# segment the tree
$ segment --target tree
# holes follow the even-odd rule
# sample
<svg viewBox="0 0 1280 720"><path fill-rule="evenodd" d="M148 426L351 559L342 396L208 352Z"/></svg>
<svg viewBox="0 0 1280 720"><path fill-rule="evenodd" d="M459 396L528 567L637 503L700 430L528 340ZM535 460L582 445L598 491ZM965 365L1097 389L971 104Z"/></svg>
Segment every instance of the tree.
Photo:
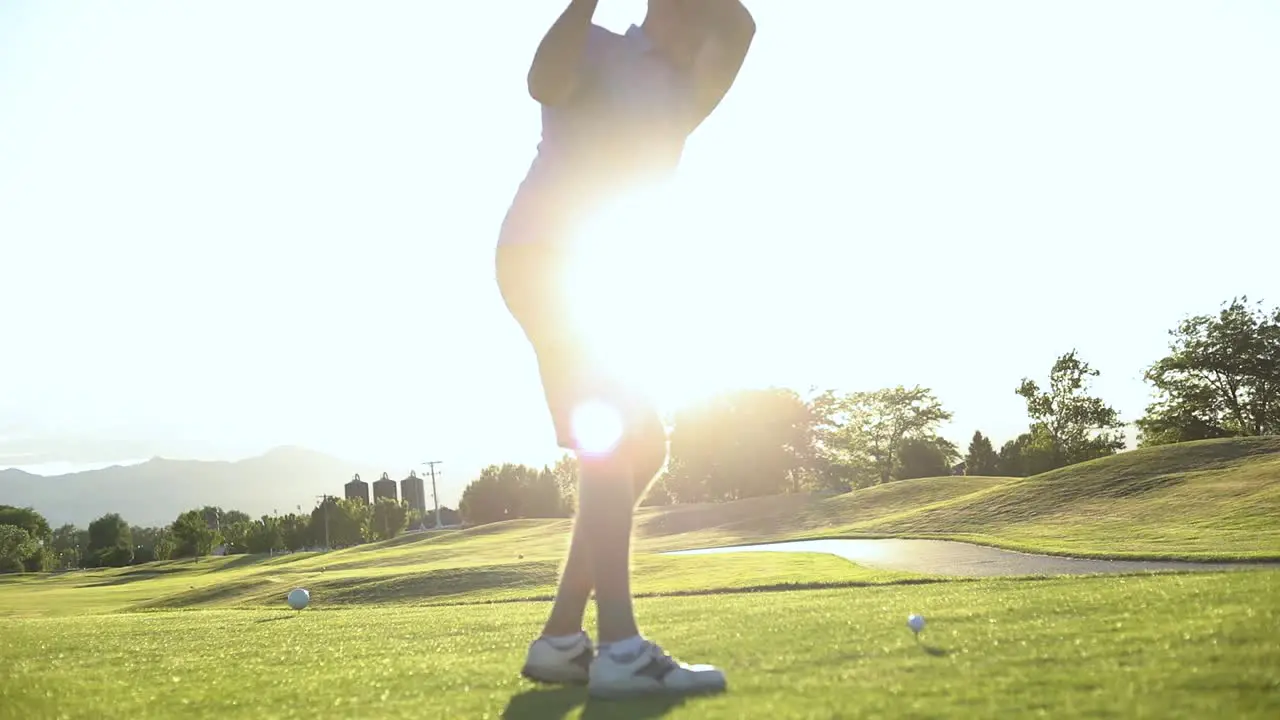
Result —
<svg viewBox="0 0 1280 720"><path fill-rule="evenodd" d="M23 528L34 541L41 542L51 540L51 529L46 519L40 513L29 507L18 507L7 505L0 505L0 525L11 525Z"/></svg>
<svg viewBox="0 0 1280 720"><path fill-rule="evenodd" d="M1170 353L1145 370L1145 379L1155 387L1155 401L1147 407L1146 416L1138 421L1140 444L1145 446L1219 437L1280 434L1280 306L1268 312L1258 303L1249 304L1247 296L1226 303L1217 316L1203 315L1186 319L1171 331Z"/></svg>
<svg viewBox="0 0 1280 720"><path fill-rule="evenodd" d="M1098 398L1088 395L1089 379L1100 374L1072 350L1056 360L1050 371L1048 390L1042 391L1035 381L1025 378L1015 392L1026 400L1028 414L1033 420L1033 432L1040 428L1050 443L1053 454L1053 467L1059 467L1113 454L1124 448L1123 426L1116 411Z"/></svg>
<svg viewBox="0 0 1280 720"><path fill-rule="evenodd" d="M444 526L455 526L462 522L462 520L459 512L446 506L440 506L439 511L441 521L440 524ZM436 512L434 509L426 512L422 519L426 528L433 528L436 524Z"/></svg>
<svg viewBox="0 0 1280 720"><path fill-rule="evenodd" d="M562 517L567 514L559 484L553 472L545 468L540 471L524 465L507 463L502 465L490 465L482 470L480 476L465 488L460 503L459 511L466 523L476 525L528 517Z"/></svg>
<svg viewBox="0 0 1280 720"><path fill-rule="evenodd" d="M990 440L979 431L975 431L964 460L965 464L965 474L972 476L993 476L999 474L999 463L1000 459Z"/></svg>
<svg viewBox="0 0 1280 720"><path fill-rule="evenodd" d="M294 553L306 547L309 533L308 518L296 514L290 513L279 518L277 522L279 530L281 542L285 549Z"/></svg>
<svg viewBox="0 0 1280 720"><path fill-rule="evenodd" d="M248 553L247 539L252 527L252 522L245 514L238 511L233 511L225 514L222 520L221 531L222 541L227 555Z"/></svg>
<svg viewBox="0 0 1280 720"><path fill-rule="evenodd" d="M308 534L309 544L329 548L352 547L363 543L372 508L361 500L340 498L326 496L324 500L312 511L308 525Z"/></svg>
<svg viewBox="0 0 1280 720"><path fill-rule="evenodd" d="M521 497L520 504L521 516L527 518L551 518L564 517L570 514L571 501L567 502L561 491L560 484L550 468L544 467L541 471L525 475L520 486Z"/></svg>
<svg viewBox="0 0 1280 720"><path fill-rule="evenodd" d="M204 506L198 511L209 527L215 530L220 529L225 512L221 507L215 506Z"/></svg>
<svg viewBox="0 0 1280 720"><path fill-rule="evenodd" d="M153 527L147 528L135 526L131 530L134 547L134 554L133 563L136 564L169 559L173 549L173 542L168 528L159 528Z"/></svg>
<svg viewBox="0 0 1280 720"><path fill-rule="evenodd" d="M48 546L52 538L50 527L44 516L29 507L18 508L14 506L0 505L0 525L16 526L24 529L35 544L35 549L24 558L24 569L29 572L38 572L47 570L55 563L56 555Z"/></svg>
<svg viewBox="0 0 1280 720"><path fill-rule="evenodd" d="M565 511L571 514L576 506L576 499L579 477L580 465L576 456L570 453L565 453L556 463L551 470L560 494Z"/></svg>
<svg viewBox="0 0 1280 720"><path fill-rule="evenodd" d="M908 389L902 386L869 392L860 392L849 395L842 404L840 415L846 419L839 433L844 442L848 456L869 469L877 481L882 483L890 481L898 464L897 454L905 439L934 438L938 426L952 417L930 390L919 386Z"/></svg>
<svg viewBox="0 0 1280 720"><path fill-rule="evenodd" d="M1044 427L1036 426L1030 432L1021 434L1016 438L1005 443L999 453L997 465L999 476L1028 477L1060 467L1057 460L1058 455Z"/></svg>
<svg viewBox="0 0 1280 720"><path fill-rule="evenodd" d="M273 552L284 547L280 520L276 518L265 515L260 519L251 523L245 539L247 553L260 554Z"/></svg>
<svg viewBox="0 0 1280 720"><path fill-rule="evenodd" d="M85 561L86 565L92 567L124 567L133 561L133 545L131 528L118 513L110 513L91 522L88 528L88 545Z"/></svg>
<svg viewBox="0 0 1280 720"><path fill-rule="evenodd" d="M12 524L0 524L0 574L11 573L20 573L24 571L27 559L38 550L37 542L25 528Z"/></svg>
<svg viewBox="0 0 1280 720"><path fill-rule="evenodd" d="M64 524L52 532L50 546L55 556L55 563L57 567L68 568L80 566L82 560L82 555L88 548L88 532L71 524Z"/></svg>
<svg viewBox="0 0 1280 720"><path fill-rule="evenodd" d="M232 525L236 523L251 523L253 520L248 514L238 510L226 510L220 518L220 522L225 525Z"/></svg>
<svg viewBox="0 0 1280 720"><path fill-rule="evenodd" d="M809 405L792 390L768 388L723 393L697 405L686 408L676 414L670 440L670 458L662 484L663 493L678 502L717 502L803 490L806 468L815 453L815 443Z"/></svg>
<svg viewBox="0 0 1280 720"><path fill-rule="evenodd" d="M920 437L906 438L897 451L898 466L894 473L895 478L901 480L917 478L946 476L951 474L951 468L958 459L958 450L954 444L940 437L935 436L926 438Z"/></svg>
<svg viewBox="0 0 1280 720"><path fill-rule="evenodd" d="M190 510L179 515L172 525L171 530L174 542L173 557L186 557L197 558L209 555L220 539L217 532L211 527L208 515L202 510Z"/></svg>
<svg viewBox="0 0 1280 720"><path fill-rule="evenodd" d="M373 507L369 524L369 535L375 540L389 540L400 534L406 528L408 512L407 507L402 503L385 497L377 500Z"/></svg>

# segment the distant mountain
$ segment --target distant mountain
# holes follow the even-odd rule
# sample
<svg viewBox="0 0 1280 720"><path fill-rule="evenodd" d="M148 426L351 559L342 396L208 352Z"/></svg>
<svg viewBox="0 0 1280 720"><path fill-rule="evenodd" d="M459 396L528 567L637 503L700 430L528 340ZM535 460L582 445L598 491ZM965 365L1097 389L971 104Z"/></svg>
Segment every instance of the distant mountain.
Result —
<svg viewBox="0 0 1280 720"><path fill-rule="evenodd" d="M362 467L303 448L281 447L258 457L233 462L154 459L142 463L54 476L41 476L14 469L0 470L0 504L34 507L54 526L70 522L84 528L93 519L109 512L119 512L131 525L152 526L166 525L185 510L211 505L244 511L253 517L274 512L294 512L300 504L308 512L315 506L317 494L342 495L344 484L357 472L369 483L378 478L383 470ZM396 472L386 469L394 479L401 480L408 471Z"/></svg>

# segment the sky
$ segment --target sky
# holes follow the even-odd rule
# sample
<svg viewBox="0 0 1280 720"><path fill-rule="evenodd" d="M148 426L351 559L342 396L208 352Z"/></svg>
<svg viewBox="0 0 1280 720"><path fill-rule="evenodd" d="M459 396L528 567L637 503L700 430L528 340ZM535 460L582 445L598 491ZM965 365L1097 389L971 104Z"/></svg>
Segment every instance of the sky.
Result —
<svg viewBox="0 0 1280 720"><path fill-rule="evenodd" d="M557 456L531 352L495 289L492 257L498 226L539 140L538 111L523 85L533 50L563 4L549 0L493 3L337 2L108 3L7 0L0 10L0 465L66 469L154 456L235 459L289 443L397 471L442 459L445 499L487 462L545 462ZM931 387L955 417L942 433L963 446L976 428L1002 443L1026 427L1025 407L1012 390L1025 375L1042 380L1056 356L1076 348L1101 374L1093 388L1131 422L1150 400L1141 372L1167 348L1167 331L1186 315L1209 313L1236 295L1280 302L1280 4L1265 2L873 3L755 1L756 43L730 96L690 140L681 169L669 188L671 243L687 243L686 263L654 272L655 296L684 311L647 382L668 407L732 386L868 390L900 384ZM619 32L643 16L643 0L601 0L596 22ZM697 277L696 292L663 293L662 285Z"/></svg>

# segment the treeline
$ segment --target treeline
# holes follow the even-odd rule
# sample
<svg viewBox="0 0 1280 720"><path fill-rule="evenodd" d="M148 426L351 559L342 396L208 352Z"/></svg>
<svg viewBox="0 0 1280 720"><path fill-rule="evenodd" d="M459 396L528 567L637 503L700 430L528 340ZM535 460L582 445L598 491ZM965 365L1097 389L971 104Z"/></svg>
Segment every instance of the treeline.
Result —
<svg viewBox="0 0 1280 720"><path fill-rule="evenodd" d="M0 505L0 573L34 572L73 568L118 567L160 560L203 557L213 554L261 554L298 551L310 548L337 548L394 538L410 527L435 525L435 511L420 514L403 503L383 497L371 506L362 501L327 497L307 515L301 512L252 518L244 512L209 506L181 513L171 524L163 527L133 527L117 513L108 513L90 523L87 530L68 524L52 530L44 517L33 509ZM460 520L456 511L441 507L441 524L455 524Z"/></svg>
<svg viewBox="0 0 1280 720"><path fill-rule="evenodd" d="M998 448L979 430L963 450L937 433L952 416L930 389L897 387L865 392L815 392L806 397L785 389L742 390L720 396L671 417L670 460L644 501L648 505L717 502L794 492L836 492L903 479L953 474L1027 476L1116 453L1125 447L1125 422L1107 402L1091 394L1090 383L1100 374L1074 350L1056 358L1043 382L1024 377L1012 390L1026 402L1027 430ZM54 530L32 509L0 506L0 572L123 565L153 560L203 556L212 552L257 553L346 546L393 537L420 520L401 503L385 499L373 504L327 497L312 512L250 518L246 513L213 507L188 511L163 528L132 527L117 514L103 515L83 530L68 524ZM1172 328L1168 353L1144 370L1155 399L1133 424L1140 447L1222 437L1280 434L1280 307L1269 309L1240 297L1224 304L1217 314L1192 317ZM457 512L442 507L442 524L482 524L518 518L571 516L577 475L576 461L567 455L554 466L540 469L511 464L489 466L465 489ZM424 525L435 525L434 515L428 512Z"/></svg>
<svg viewBox="0 0 1280 720"><path fill-rule="evenodd" d="M727 393L672 417L669 464L644 501L647 505L718 502L793 492L837 492L901 479L957 474L1024 477L1117 453L1126 446L1125 423L1115 409L1091 393L1091 381L1100 374L1074 350L1056 358L1043 382L1024 377L1012 390L1023 399L1029 421L1026 431L997 448L979 429L963 451L936 432L952 415L930 389L898 387L856 393L821 392L805 397L785 389L745 390ZM1155 399L1134 423L1140 447L1222 437L1280 434L1280 307L1268 310L1242 297L1226 303L1217 314L1189 318L1170 331L1169 353L1144 370ZM463 493L459 510L468 525L525 517L565 517L572 513L577 464L567 455L553 468L536 469L513 464L489 466Z"/></svg>

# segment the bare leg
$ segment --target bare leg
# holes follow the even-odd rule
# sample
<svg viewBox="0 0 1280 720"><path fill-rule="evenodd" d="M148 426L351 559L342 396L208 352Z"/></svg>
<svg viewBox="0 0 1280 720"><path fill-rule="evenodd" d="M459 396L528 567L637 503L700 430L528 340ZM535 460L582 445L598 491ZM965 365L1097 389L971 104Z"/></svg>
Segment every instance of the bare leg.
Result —
<svg viewBox="0 0 1280 720"><path fill-rule="evenodd" d="M593 573L598 617L598 640L602 645L630 638L639 634L633 611L630 583L630 543L634 499L633 470L628 462L619 462L617 458L595 459L583 457L580 483L579 520L575 532L590 536L590 565Z"/></svg>
<svg viewBox="0 0 1280 720"><path fill-rule="evenodd" d="M546 636L567 636L581 631L587 603L593 588L593 575L590 554L590 539L580 519L575 521L567 556L560 580L554 605L543 631Z"/></svg>

